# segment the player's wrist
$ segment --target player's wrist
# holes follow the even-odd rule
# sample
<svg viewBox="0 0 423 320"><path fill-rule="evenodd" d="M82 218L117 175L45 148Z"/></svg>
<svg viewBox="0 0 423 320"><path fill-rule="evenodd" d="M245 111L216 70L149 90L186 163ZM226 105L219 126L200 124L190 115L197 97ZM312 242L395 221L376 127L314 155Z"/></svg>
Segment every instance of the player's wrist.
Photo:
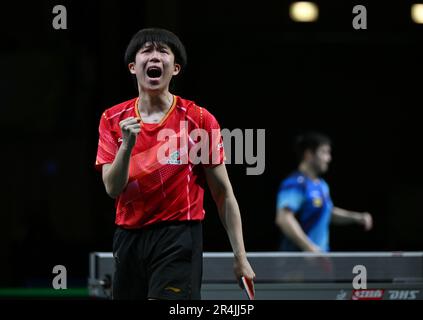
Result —
<svg viewBox="0 0 423 320"><path fill-rule="evenodd" d="M246 260L247 258L246 252L234 252L234 258L239 261L242 260Z"/></svg>
<svg viewBox="0 0 423 320"><path fill-rule="evenodd" d="M129 151L129 152L133 150L132 149L134 145L135 144L132 144L124 140L122 143L120 148L124 151L126 152Z"/></svg>

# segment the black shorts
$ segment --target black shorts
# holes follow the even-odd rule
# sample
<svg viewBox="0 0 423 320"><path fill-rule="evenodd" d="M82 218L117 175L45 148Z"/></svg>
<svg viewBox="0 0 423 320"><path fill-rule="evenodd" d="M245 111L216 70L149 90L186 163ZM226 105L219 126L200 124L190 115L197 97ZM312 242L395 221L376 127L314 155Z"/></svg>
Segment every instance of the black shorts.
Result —
<svg viewBox="0 0 423 320"><path fill-rule="evenodd" d="M159 299L174 300L201 299L202 257L202 226L200 221L188 221L184 222L176 222L162 223L136 230L123 229L118 227L115 233L113 241L113 252L115 267L113 282L113 299Z"/></svg>

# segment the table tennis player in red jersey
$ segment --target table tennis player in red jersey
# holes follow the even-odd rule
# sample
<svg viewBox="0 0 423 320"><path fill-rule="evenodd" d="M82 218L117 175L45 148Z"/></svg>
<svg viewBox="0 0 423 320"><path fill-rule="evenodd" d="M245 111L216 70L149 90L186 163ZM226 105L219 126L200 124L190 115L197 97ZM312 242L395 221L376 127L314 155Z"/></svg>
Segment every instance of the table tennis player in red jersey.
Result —
<svg viewBox="0 0 423 320"><path fill-rule="evenodd" d="M247 259L244 246L240 213L224 163L224 154L219 125L212 113L190 101L169 93L169 83L185 66L187 57L184 46L176 35L164 29L142 29L132 37L125 54L125 60L131 74L136 77L139 93L138 97L109 108L102 114L99 127L99 139L96 163L96 169L101 170L106 192L116 200L116 230L113 241L114 268L113 299L202 299L200 294L202 271L202 221L206 215L203 206L204 189L207 184L216 203L220 218L227 232L234 255L234 270L237 281L243 276L252 281L255 275ZM200 158L192 159L190 155L192 150L203 151ZM170 140L178 142L177 147L171 148ZM206 136L200 134L190 135L194 132L205 132ZM198 156L198 152L191 153Z"/></svg>

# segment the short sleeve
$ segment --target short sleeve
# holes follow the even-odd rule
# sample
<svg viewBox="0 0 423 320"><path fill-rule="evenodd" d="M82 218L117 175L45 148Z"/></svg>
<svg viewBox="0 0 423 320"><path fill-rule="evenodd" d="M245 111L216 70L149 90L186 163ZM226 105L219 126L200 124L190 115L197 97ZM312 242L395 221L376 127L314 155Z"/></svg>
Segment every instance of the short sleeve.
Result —
<svg viewBox="0 0 423 320"><path fill-rule="evenodd" d="M97 155L95 165L96 170L101 170L102 166L107 163L112 163L115 157L118 150L118 144L105 113L104 112L100 119L99 130L99 139L98 144Z"/></svg>
<svg viewBox="0 0 423 320"><path fill-rule="evenodd" d="M294 213L297 213L301 208L304 202L305 197L302 184L296 181L290 182L283 182L278 192L277 197L277 209L288 209Z"/></svg>
<svg viewBox="0 0 423 320"><path fill-rule="evenodd" d="M207 131L209 142L209 148L208 163L203 163L203 167L213 167L224 163L225 159L224 151L223 140L219 123L213 115L205 109L201 107L200 111L201 113L200 117L202 122L202 128Z"/></svg>

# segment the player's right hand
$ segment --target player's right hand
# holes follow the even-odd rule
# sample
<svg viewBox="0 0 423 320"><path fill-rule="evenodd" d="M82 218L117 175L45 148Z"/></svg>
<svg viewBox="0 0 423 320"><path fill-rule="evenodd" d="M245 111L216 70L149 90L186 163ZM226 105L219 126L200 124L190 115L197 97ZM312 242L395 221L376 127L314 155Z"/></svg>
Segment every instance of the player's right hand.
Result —
<svg viewBox="0 0 423 320"><path fill-rule="evenodd" d="M316 253L320 253L322 252L321 248L313 243L310 243L308 247L305 251L308 252Z"/></svg>
<svg viewBox="0 0 423 320"><path fill-rule="evenodd" d="M122 145L128 149L132 149L135 144L137 136L141 131L141 129L140 118L129 117L119 122L120 130L121 128L122 141Z"/></svg>

